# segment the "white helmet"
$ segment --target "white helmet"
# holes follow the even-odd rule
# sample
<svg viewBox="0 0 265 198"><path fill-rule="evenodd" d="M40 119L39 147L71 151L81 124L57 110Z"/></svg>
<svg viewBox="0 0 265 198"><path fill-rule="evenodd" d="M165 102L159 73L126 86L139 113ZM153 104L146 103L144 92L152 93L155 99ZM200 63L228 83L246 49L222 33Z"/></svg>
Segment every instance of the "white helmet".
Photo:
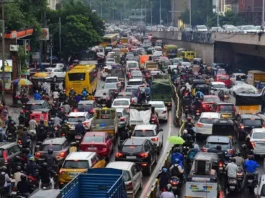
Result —
<svg viewBox="0 0 265 198"><path fill-rule="evenodd" d="M185 134L189 133L188 132L186 129L182 132Z"/></svg>

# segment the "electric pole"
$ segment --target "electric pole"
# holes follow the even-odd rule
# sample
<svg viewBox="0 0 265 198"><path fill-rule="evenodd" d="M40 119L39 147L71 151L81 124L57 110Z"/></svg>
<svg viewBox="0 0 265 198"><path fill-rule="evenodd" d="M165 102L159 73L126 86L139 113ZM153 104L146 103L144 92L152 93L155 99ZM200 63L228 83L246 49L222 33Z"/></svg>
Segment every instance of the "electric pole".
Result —
<svg viewBox="0 0 265 198"><path fill-rule="evenodd" d="M5 28L4 11L4 6L5 0L2 0L2 103L5 104Z"/></svg>

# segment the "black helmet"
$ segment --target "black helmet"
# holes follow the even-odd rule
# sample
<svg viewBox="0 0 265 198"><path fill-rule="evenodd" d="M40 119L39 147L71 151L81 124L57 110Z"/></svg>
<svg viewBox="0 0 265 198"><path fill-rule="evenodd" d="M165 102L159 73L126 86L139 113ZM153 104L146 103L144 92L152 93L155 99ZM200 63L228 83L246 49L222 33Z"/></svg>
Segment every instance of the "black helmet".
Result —
<svg viewBox="0 0 265 198"><path fill-rule="evenodd" d="M174 152L178 152L179 153L181 151L179 147L176 147L174 150Z"/></svg>
<svg viewBox="0 0 265 198"><path fill-rule="evenodd" d="M235 155L241 157L241 153L239 152Z"/></svg>
<svg viewBox="0 0 265 198"><path fill-rule="evenodd" d="M27 147L24 151L26 152L24 153L28 153L26 154L30 153L30 149L28 148Z"/></svg>
<svg viewBox="0 0 265 198"><path fill-rule="evenodd" d="M45 167L47 167L49 165L45 162L43 162L42 166Z"/></svg>
<svg viewBox="0 0 265 198"><path fill-rule="evenodd" d="M71 142L70 146L71 145L72 146L76 146L76 142Z"/></svg>
<svg viewBox="0 0 265 198"><path fill-rule="evenodd" d="M21 160L20 156L15 156L15 161L17 162Z"/></svg>
<svg viewBox="0 0 265 198"><path fill-rule="evenodd" d="M9 114L8 119L12 119L12 118Z"/></svg>
<svg viewBox="0 0 265 198"><path fill-rule="evenodd" d="M17 166L16 169L17 171L21 171L21 166Z"/></svg>
<svg viewBox="0 0 265 198"><path fill-rule="evenodd" d="M222 150L222 147L219 145L217 145L216 148L219 152L220 151Z"/></svg>
<svg viewBox="0 0 265 198"><path fill-rule="evenodd" d="M48 150L48 154L53 154L53 149L49 148Z"/></svg>
<svg viewBox="0 0 265 198"><path fill-rule="evenodd" d="M6 172L7 171L7 167L6 166L2 166L1 169L2 172Z"/></svg>
<svg viewBox="0 0 265 198"><path fill-rule="evenodd" d="M21 176L21 181L26 181L26 177L23 173Z"/></svg>

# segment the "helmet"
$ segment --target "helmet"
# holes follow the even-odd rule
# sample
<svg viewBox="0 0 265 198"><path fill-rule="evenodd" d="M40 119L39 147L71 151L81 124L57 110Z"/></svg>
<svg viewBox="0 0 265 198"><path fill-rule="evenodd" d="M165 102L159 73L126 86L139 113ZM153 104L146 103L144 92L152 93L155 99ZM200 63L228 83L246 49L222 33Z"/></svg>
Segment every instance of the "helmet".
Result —
<svg viewBox="0 0 265 198"><path fill-rule="evenodd" d="M191 121L191 117L187 117L187 121L191 122L189 121Z"/></svg>
<svg viewBox="0 0 265 198"><path fill-rule="evenodd" d="M15 156L15 161L17 162L21 160L22 159L18 156Z"/></svg>
<svg viewBox="0 0 265 198"><path fill-rule="evenodd" d="M241 157L241 153L239 151L236 155L236 156Z"/></svg>
<svg viewBox="0 0 265 198"><path fill-rule="evenodd" d="M18 172L21 171L21 166L17 166L16 169Z"/></svg>
<svg viewBox="0 0 265 198"><path fill-rule="evenodd" d="M29 158L29 161L35 161L35 158L33 156Z"/></svg>
<svg viewBox="0 0 265 198"><path fill-rule="evenodd" d="M253 155L249 155L248 158L250 160L254 160L254 156Z"/></svg>
<svg viewBox="0 0 265 198"><path fill-rule="evenodd" d="M21 176L21 181L26 181L26 177L23 173Z"/></svg>
<svg viewBox="0 0 265 198"><path fill-rule="evenodd" d="M182 132L185 134L189 133L188 132L186 129Z"/></svg>
<svg viewBox="0 0 265 198"><path fill-rule="evenodd" d="M162 170L163 172L167 172L167 168L165 167L163 167Z"/></svg>
<svg viewBox="0 0 265 198"><path fill-rule="evenodd" d="M179 164L179 158L175 158L174 160L175 164Z"/></svg>
<svg viewBox="0 0 265 198"><path fill-rule="evenodd" d="M53 154L53 151L50 147L48 150L48 154Z"/></svg>
<svg viewBox="0 0 265 198"><path fill-rule="evenodd" d="M48 165L45 161L42 165L43 167L47 167Z"/></svg>
<svg viewBox="0 0 265 198"><path fill-rule="evenodd" d="M26 153L30 153L30 149L28 148L26 148L25 151Z"/></svg>
<svg viewBox="0 0 265 198"><path fill-rule="evenodd" d="M219 152L220 151L222 150L222 147L219 145L217 145L216 148Z"/></svg>
<svg viewBox="0 0 265 198"><path fill-rule="evenodd" d="M12 117L10 116L8 116L8 119L12 119Z"/></svg>
<svg viewBox="0 0 265 198"><path fill-rule="evenodd" d="M180 152L180 148L178 147L177 146L174 150L174 152Z"/></svg>
<svg viewBox="0 0 265 198"><path fill-rule="evenodd" d="M1 169L2 172L6 172L7 171L7 167L6 166L2 166Z"/></svg>

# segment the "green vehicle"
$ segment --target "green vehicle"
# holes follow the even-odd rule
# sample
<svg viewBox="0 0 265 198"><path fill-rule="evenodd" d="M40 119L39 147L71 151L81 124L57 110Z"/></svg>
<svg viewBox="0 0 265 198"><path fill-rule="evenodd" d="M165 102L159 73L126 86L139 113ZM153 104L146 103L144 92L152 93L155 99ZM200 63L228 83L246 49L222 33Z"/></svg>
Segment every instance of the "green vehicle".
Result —
<svg viewBox="0 0 265 198"><path fill-rule="evenodd" d="M171 109L172 105L172 99L171 101L172 95L172 87L170 79L168 75L160 75L159 78L154 78L151 85L151 100L154 101L164 101L165 105L169 108L167 109Z"/></svg>

